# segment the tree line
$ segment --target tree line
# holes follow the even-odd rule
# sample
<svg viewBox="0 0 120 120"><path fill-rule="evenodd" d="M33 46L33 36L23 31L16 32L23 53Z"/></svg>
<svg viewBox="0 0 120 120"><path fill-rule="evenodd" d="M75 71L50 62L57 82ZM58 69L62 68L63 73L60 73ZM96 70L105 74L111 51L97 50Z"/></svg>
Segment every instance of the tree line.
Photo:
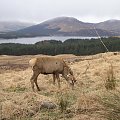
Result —
<svg viewBox="0 0 120 120"><path fill-rule="evenodd" d="M102 44L99 39L95 39L91 38L93 39L70 39L63 41L65 42L54 40L47 40L38 42L34 44L27 44L9 43L4 43L0 44L0 55L27 55L44 54L49 55L66 54L83 55L92 55L94 54L106 52L106 50L104 46ZM120 38L116 37L110 37L108 38L101 38L104 43L110 52L120 51Z"/></svg>

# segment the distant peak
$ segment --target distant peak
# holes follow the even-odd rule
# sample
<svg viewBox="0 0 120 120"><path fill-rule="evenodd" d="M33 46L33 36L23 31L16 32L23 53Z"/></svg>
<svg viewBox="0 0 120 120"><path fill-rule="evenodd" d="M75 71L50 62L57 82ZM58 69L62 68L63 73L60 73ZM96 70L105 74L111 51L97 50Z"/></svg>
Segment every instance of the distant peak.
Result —
<svg viewBox="0 0 120 120"><path fill-rule="evenodd" d="M106 21L107 22L113 22L120 21L120 20L115 19L111 19Z"/></svg>
<svg viewBox="0 0 120 120"><path fill-rule="evenodd" d="M60 20L68 19L77 20L76 18L72 17L68 17L62 16L64 17L57 17L52 19L57 20L59 19Z"/></svg>
<svg viewBox="0 0 120 120"><path fill-rule="evenodd" d="M73 17L68 17L62 16L64 17L58 17L45 21L44 22L44 23L55 22L59 22L63 21L70 22L74 21L77 22L82 22L77 19Z"/></svg>

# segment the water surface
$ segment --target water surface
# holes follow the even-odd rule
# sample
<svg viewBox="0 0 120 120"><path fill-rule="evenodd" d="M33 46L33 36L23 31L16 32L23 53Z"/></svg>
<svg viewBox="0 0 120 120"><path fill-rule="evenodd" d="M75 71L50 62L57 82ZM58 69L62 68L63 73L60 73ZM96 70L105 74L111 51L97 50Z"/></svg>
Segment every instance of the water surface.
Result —
<svg viewBox="0 0 120 120"><path fill-rule="evenodd" d="M64 41L71 38L76 39L86 39L97 38L99 37L87 37L73 36L51 36L47 37L39 37L29 38L25 38L11 39L0 39L0 44L3 43L15 43L28 44L33 44L40 41L47 40L57 40Z"/></svg>

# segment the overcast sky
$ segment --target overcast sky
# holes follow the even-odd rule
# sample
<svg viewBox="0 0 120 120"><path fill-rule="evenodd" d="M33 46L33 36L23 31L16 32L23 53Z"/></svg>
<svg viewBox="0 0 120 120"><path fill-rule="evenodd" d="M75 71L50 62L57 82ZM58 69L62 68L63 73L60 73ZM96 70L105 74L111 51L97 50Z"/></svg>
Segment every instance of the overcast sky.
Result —
<svg viewBox="0 0 120 120"><path fill-rule="evenodd" d="M120 21L120 0L0 0L0 21L22 21L35 22L39 23L46 20L56 17L65 16L74 17L84 22L97 22L106 20L111 19L119 19Z"/></svg>

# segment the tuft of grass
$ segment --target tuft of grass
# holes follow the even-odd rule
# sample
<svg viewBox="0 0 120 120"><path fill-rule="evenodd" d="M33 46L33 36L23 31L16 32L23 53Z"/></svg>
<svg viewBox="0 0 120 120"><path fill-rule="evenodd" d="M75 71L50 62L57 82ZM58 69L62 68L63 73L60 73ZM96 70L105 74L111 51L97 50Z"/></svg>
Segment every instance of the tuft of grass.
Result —
<svg viewBox="0 0 120 120"><path fill-rule="evenodd" d="M11 86L11 87L4 89L4 91L9 92L23 92L27 89L25 87L17 86Z"/></svg>
<svg viewBox="0 0 120 120"><path fill-rule="evenodd" d="M43 91L42 90L40 94L45 96L49 97L53 95L53 92Z"/></svg>
<svg viewBox="0 0 120 120"><path fill-rule="evenodd" d="M63 117L59 111L58 110L54 110L44 109L40 111L39 115L39 119L42 120L58 120L59 118L63 118Z"/></svg>
<svg viewBox="0 0 120 120"><path fill-rule="evenodd" d="M63 112L67 110L69 103L70 102L66 99L68 98L62 97L59 99L59 103L58 103L60 111Z"/></svg>
<svg viewBox="0 0 120 120"><path fill-rule="evenodd" d="M116 81L114 73L112 64L111 64L107 72L107 78L105 82L105 88L108 90L115 90L116 86Z"/></svg>
<svg viewBox="0 0 120 120"><path fill-rule="evenodd" d="M63 93L59 93L57 97L58 98L57 101L59 108L59 109L62 113L65 112L66 112L66 110L72 106L76 101L77 98L76 98L75 94L71 93L65 93L67 92Z"/></svg>
<svg viewBox="0 0 120 120"><path fill-rule="evenodd" d="M107 95L103 97L101 97L100 102L103 106L104 108L104 112L102 114L103 117L109 120L120 120L120 92L116 93L110 93Z"/></svg>
<svg viewBox="0 0 120 120"><path fill-rule="evenodd" d="M74 112L71 108L71 107L76 101L76 97L72 92L68 92L64 91L65 92L61 91L63 92L56 93L55 97L56 99L57 107L58 105L57 109L52 110L48 109L44 108L46 109L43 109L40 111L38 116L40 120L53 120L66 119L70 119L74 116Z"/></svg>

